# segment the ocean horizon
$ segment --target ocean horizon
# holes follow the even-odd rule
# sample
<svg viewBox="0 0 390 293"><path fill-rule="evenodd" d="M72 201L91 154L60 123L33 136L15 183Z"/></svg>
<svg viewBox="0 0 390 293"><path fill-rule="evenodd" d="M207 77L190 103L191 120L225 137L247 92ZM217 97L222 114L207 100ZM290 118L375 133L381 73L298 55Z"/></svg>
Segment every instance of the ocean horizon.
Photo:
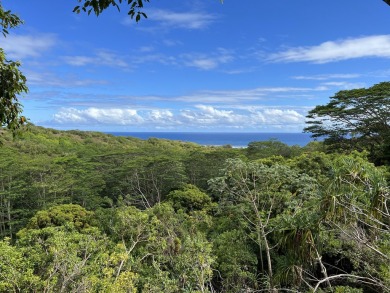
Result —
<svg viewBox="0 0 390 293"><path fill-rule="evenodd" d="M164 139L196 143L200 145L209 146L222 146L229 145L236 148L240 148L247 147L250 142L259 141L266 141L271 139L275 139L290 146L295 145L304 146L314 140L309 133L267 133L245 132L104 132L116 136L134 137L145 140L152 138Z"/></svg>

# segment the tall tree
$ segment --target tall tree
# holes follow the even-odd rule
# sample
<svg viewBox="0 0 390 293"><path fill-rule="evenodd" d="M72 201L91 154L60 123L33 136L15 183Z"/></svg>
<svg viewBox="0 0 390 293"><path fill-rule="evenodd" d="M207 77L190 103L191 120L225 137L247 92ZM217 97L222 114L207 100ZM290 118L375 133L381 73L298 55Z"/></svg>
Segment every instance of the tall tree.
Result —
<svg viewBox="0 0 390 293"><path fill-rule="evenodd" d="M390 147L390 82L383 82L368 88L364 88L340 91L333 96L328 104L316 106L307 116L308 120L307 122L308 126L303 130L306 132L311 132L313 137L325 137L325 143L334 147L346 149L367 149L370 153L372 159L380 163L390 159L389 155Z"/></svg>
<svg viewBox="0 0 390 293"><path fill-rule="evenodd" d="M229 207L233 205L241 211L241 220L246 221L246 230L249 231L249 236L257 246L259 274L263 279L261 286L265 286L271 292L277 292L278 285L274 276L275 268L274 269L275 261L274 255L280 243L275 240L279 220L282 215L296 215L299 209L316 191L317 187L314 180L307 175L299 174L286 166L276 164L270 167L260 163L246 162L237 159L227 161L227 166L224 172L224 176L209 181L213 191L220 194L220 205Z"/></svg>
<svg viewBox="0 0 390 293"><path fill-rule="evenodd" d="M6 126L12 129L15 129L25 122L25 118L20 115L22 111L21 105L18 101L18 95L19 95L28 91L26 84L26 78L19 69L20 65L20 62L8 60L4 51L1 47L0 50L0 127ZM16 15L8 11L4 10L0 1L0 30L5 38L8 33L8 29L16 27L22 24L22 20Z"/></svg>

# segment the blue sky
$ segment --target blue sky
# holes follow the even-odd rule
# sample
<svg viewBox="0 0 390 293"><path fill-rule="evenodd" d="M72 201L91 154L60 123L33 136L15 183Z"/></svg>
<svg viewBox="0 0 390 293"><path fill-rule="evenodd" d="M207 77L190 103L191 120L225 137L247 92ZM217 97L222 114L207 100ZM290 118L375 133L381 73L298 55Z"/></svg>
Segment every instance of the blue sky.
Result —
<svg viewBox="0 0 390 293"><path fill-rule="evenodd" d="M27 0L2 0L3 7L19 15L26 23L11 32L5 40L2 36L0 42L9 59L22 61L22 70L28 78L29 93L19 99L24 107L24 113L34 124L52 128L106 131L213 131L236 132L301 132L304 126L306 113L316 105L328 103L329 97L340 90L371 86L382 81L388 81L390 76L390 7L381 0L330 0L324 1L302 0L225 0L223 4L216 0L153 0L144 8L149 18L136 23L127 16L125 5L120 12L113 8L98 16L72 13L77 1Z"/></svg>

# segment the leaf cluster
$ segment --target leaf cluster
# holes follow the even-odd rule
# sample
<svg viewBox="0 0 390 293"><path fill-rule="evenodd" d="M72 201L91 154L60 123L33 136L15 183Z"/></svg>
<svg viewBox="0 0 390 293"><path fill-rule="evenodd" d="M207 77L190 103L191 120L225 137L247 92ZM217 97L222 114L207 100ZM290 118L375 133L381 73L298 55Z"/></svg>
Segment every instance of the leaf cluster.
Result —
<svg viewBox="0 0 390 293"><path fill-rule="evenodd" d="M14 130L20 127L26 120L26 118L20 115L22 111L22 106L18 101L18 97L20 94L27 93L28 89L26 83L26 78L19 69L20 65L20 62L8 60L6 58L5 52L0 47L0 127L6 126L9 128ZM18 16L4 9L0 2L0 29L4 37L9 33L8 29L16 27L22 23Z"/></svg>
<svg viewBox="0 0 390 293"><path fill-rule="evenodd" d="M117 8L120 12L120 6L123 2L127 2L129 9L127 13L132 19L135 17L135 21L138 22L143 18L147 18L147 14L142 11L145 2L150 2L150 0L124 0L126 1L118 0L79 0L77 1L83 4L76 6L73 10L73 12L80 13L81 11L85 12L89 15L93 11L97 17L105 10L111 6Z"/></svg>

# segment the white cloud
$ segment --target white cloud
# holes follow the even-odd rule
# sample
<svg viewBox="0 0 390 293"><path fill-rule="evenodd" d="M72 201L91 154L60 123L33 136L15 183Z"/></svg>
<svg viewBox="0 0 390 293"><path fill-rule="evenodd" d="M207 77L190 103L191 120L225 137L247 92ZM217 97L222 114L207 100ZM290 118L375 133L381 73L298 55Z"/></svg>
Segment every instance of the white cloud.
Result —
<svg viewBox="0 0 390 293"><path fill-rule="evenodd" d="M139 52L146 53L152 52L156 49L152 46L142 46L139 48Z"/></svg>
<svg viewBox="0 0 390 293"><path fill-rule="evenodd" d="M277 53L270 55L269 60L276 62L301 62L324 63L332 62L350 59L370 57L385 58L390 58L390 35L375 35L366 37L352 38L335 41L328 41L316 46L306 47L299 47L293 48Z"/></svg>
<svg viewBox="0 0 390 293"><path fill-rule="evenodd" d="M64 108L54 115L53 124L64 126L73 126L77 125L77 127L98 125L103 126L123 126L134 127L137 129L160 129L162 126L170 129L207 129L211 130L216 129L238 129L242 128L251 129L258 131L275 129L284 129L287 131L301 131L305 122L305 115L308 109L286 109L275 107L262 107L258 106L250 108L240 108L218 107L207 105L197 105L192 108L174 110L160 109L153 109L138 111L133 109L101 108L96 108L92 107L84 110L80 110L75 108Z"/></svg>
<svg viewBox="0 0 390 293"><path fill-rule="evenodd" d="M287 110L275 109L264 109L263 114L266 118L266 123L269 124L273 124L282 125L289 124L304 123L305 116L301 115L297 111L288 109Z"/></svg>
<svg viewBox="0 0 390 293"><path fill-rule="evenodd" d="M209 58L199 58L186 63L188 66L192 66L201 69L206 70L210 70L216 68L218 65L218 60Z"/></svg>
<svg viewBox="0 0 390 293"><path fill-rule="evenodd" d="M83 66L94 63L95 59L94 57L84 56L65 56L64 59L69 65L76 66Z"/></svg>
<svg viewBox="0 0 390 293"><path fill-rule="evenodd" d="M84 110L80 110L73 108L64 108L54 115L54 122L60 124L68 124L72 125L77 124L94 124L117 125L135 125L139 124L143 122L143 118L139 116L136 110L130 109L109 109L89 108Z"/></svg>
<svg viewBox="0 0 390 293"><path fill-rule="evenodd" d="M181 110L179 118L185 126L186 125L193 127L222 127L220 126L229 127L234 127L241 124L244 117L242 114L236 113L232 110L221 110L214 108L216 107L202 105L198 105L195 109L190 109Z"/></svg>
<svg viewBox="0 0 390 293"><path fill-rule="evenodd" d="M253 128L260 130L266 131L271 130L287 132L301 132L305 124L305 116L307 112L307 109L300 109L302 113L292 109L268 108L261 108L261 107L256 110L252 110L250 115L248 115L247 121L251 124Z"/></svg>
<svg viewBox="0 0 390 293"><path fill-rule="evenodd" d="M181 41L177 40L166 39L162 41L163 44L168 47L172 47L176 46L183 45L183 43Z"/></svg>
<svg viewBox="0 0 390 293"><path fill-rule="evenodd" d="M335 87L339 89L343 89L346 90L351 89L355 89L362 88L366 86L365 83L360 82L352 83L341 81L328 81L330 82L325 82L321 85L328 87Z"/></svg>
<svg viewBox="0 0 390 293"><path fill-rule="evenodd" d="M206 27L215 21L216 17L214 15L202 12L176 12L168 10L158 9L152 9L147 12L148 18L151 21L155 21L160 22L163 26L167 27L171 27L189 29L201 29Z"/></svg>
<svg viewBox="0 0 390 293"><path fill-rule="evenodd" d="M222 64L226 64L234 59L233 54L229 51L223 48L218 48L216 53L209 55L196 53L182 54L180 57L185 65L190 67L194 67L203 70L211 70L216 68Z"/></svg>
<svg viewBox="0 0 390 293"><path fill-rule="evenodd" d="M1 46L6 53L8 58L17 59L23 59L29 57L38 57L44 54L44 52L48 50L53 47L56 43L56 37L51 34L38 34L34 35L9 35L5 38L1 40Z"/></svg>
<svg viewBox="0 0 390 293"><path fill-rule="evenodd" d="M101 50L90 56L64 56L63 58L67 64L74 66L84 66L92 64L92 65L126 68L129 66L127 62L123 60L123 57L117 54L103 50Z"/></svg>
<svg viewBox="0 0 390 293"><path fill-rule="evenodd" d="M173 56L166 56L162 54L158 53L151 53L149 54L144 54L136 56L134 56L131 60L131 64L135 66L146 63L158 63L166 65L172 65L176 64L176 58Z"/></svg>
<svg viewBox="0 0 390 293"><path fill-rule="evenodd" d="M146 116L145 114L146 120L145 118L145 123L153 124L157 126L166 126L170 125L181 124L175 118L173 113L169 110L163 109L160 109L156 110L151 110Z"/></svg>
<svg viewBox="0 0 390 293"><path fill-rule="evenodd" d="M233 110L219 110L211 106L201 105L197 105L196 108L200 110L200 113L206 121L215 121L233 123L238 122L242 120L243 116L236 113L235 114Z"/></svg>
<svg viewBox="0 0 390 293"><path fill-rule="evenodd" d="M28 70L24 72L27 78L28 85L48 86L59 87L79 87L95 85L101 85L109 83L104 80L82 79L78 77L72 75L68 75L59 77L55 73L49 72L36 72Z"/></svg>
<svg viewBox="0 0 390 293"><path fill-rule="evenodd" d="M357 78L361 77L361 74L319 74L321 75L302 76L294 76L291 78L298 80L317 80L319 81L333 79L350 79Z"/></svg>
<svg viewBox="0 0 390 293"><path fill-rule="evenodd" d="M289 109L267 108L265 107L254 109L247 109L246 111L242 109L218 109L212 106L198 105L197 109L189 110L182 110L179 119L182 119L183 124L190 125L194 127L205 127L203 126L214 127L241 128L263 129L276 128L282 128L284 127L294 129L297 131L301 131L305 121L305 115L299 113L295 110ZM306 109L302 112L306 113Z"/></svg>
<svg viewBox="0 0 390 293"><path fill-rule="evenodd" d="M288 97L292 98L306 94L310 94L316 92L328 90L328 88L324 86L313 87L315 88L303 87L262 87L251 89L236 90L224 91L204 91L190 95L185 96L181 96L171 99L180 102L185 102L189 103L193 102L198 103L219 103L242 104L243 102L264 100L268 99L277 98L284 94L284 98Z"/></svg>

